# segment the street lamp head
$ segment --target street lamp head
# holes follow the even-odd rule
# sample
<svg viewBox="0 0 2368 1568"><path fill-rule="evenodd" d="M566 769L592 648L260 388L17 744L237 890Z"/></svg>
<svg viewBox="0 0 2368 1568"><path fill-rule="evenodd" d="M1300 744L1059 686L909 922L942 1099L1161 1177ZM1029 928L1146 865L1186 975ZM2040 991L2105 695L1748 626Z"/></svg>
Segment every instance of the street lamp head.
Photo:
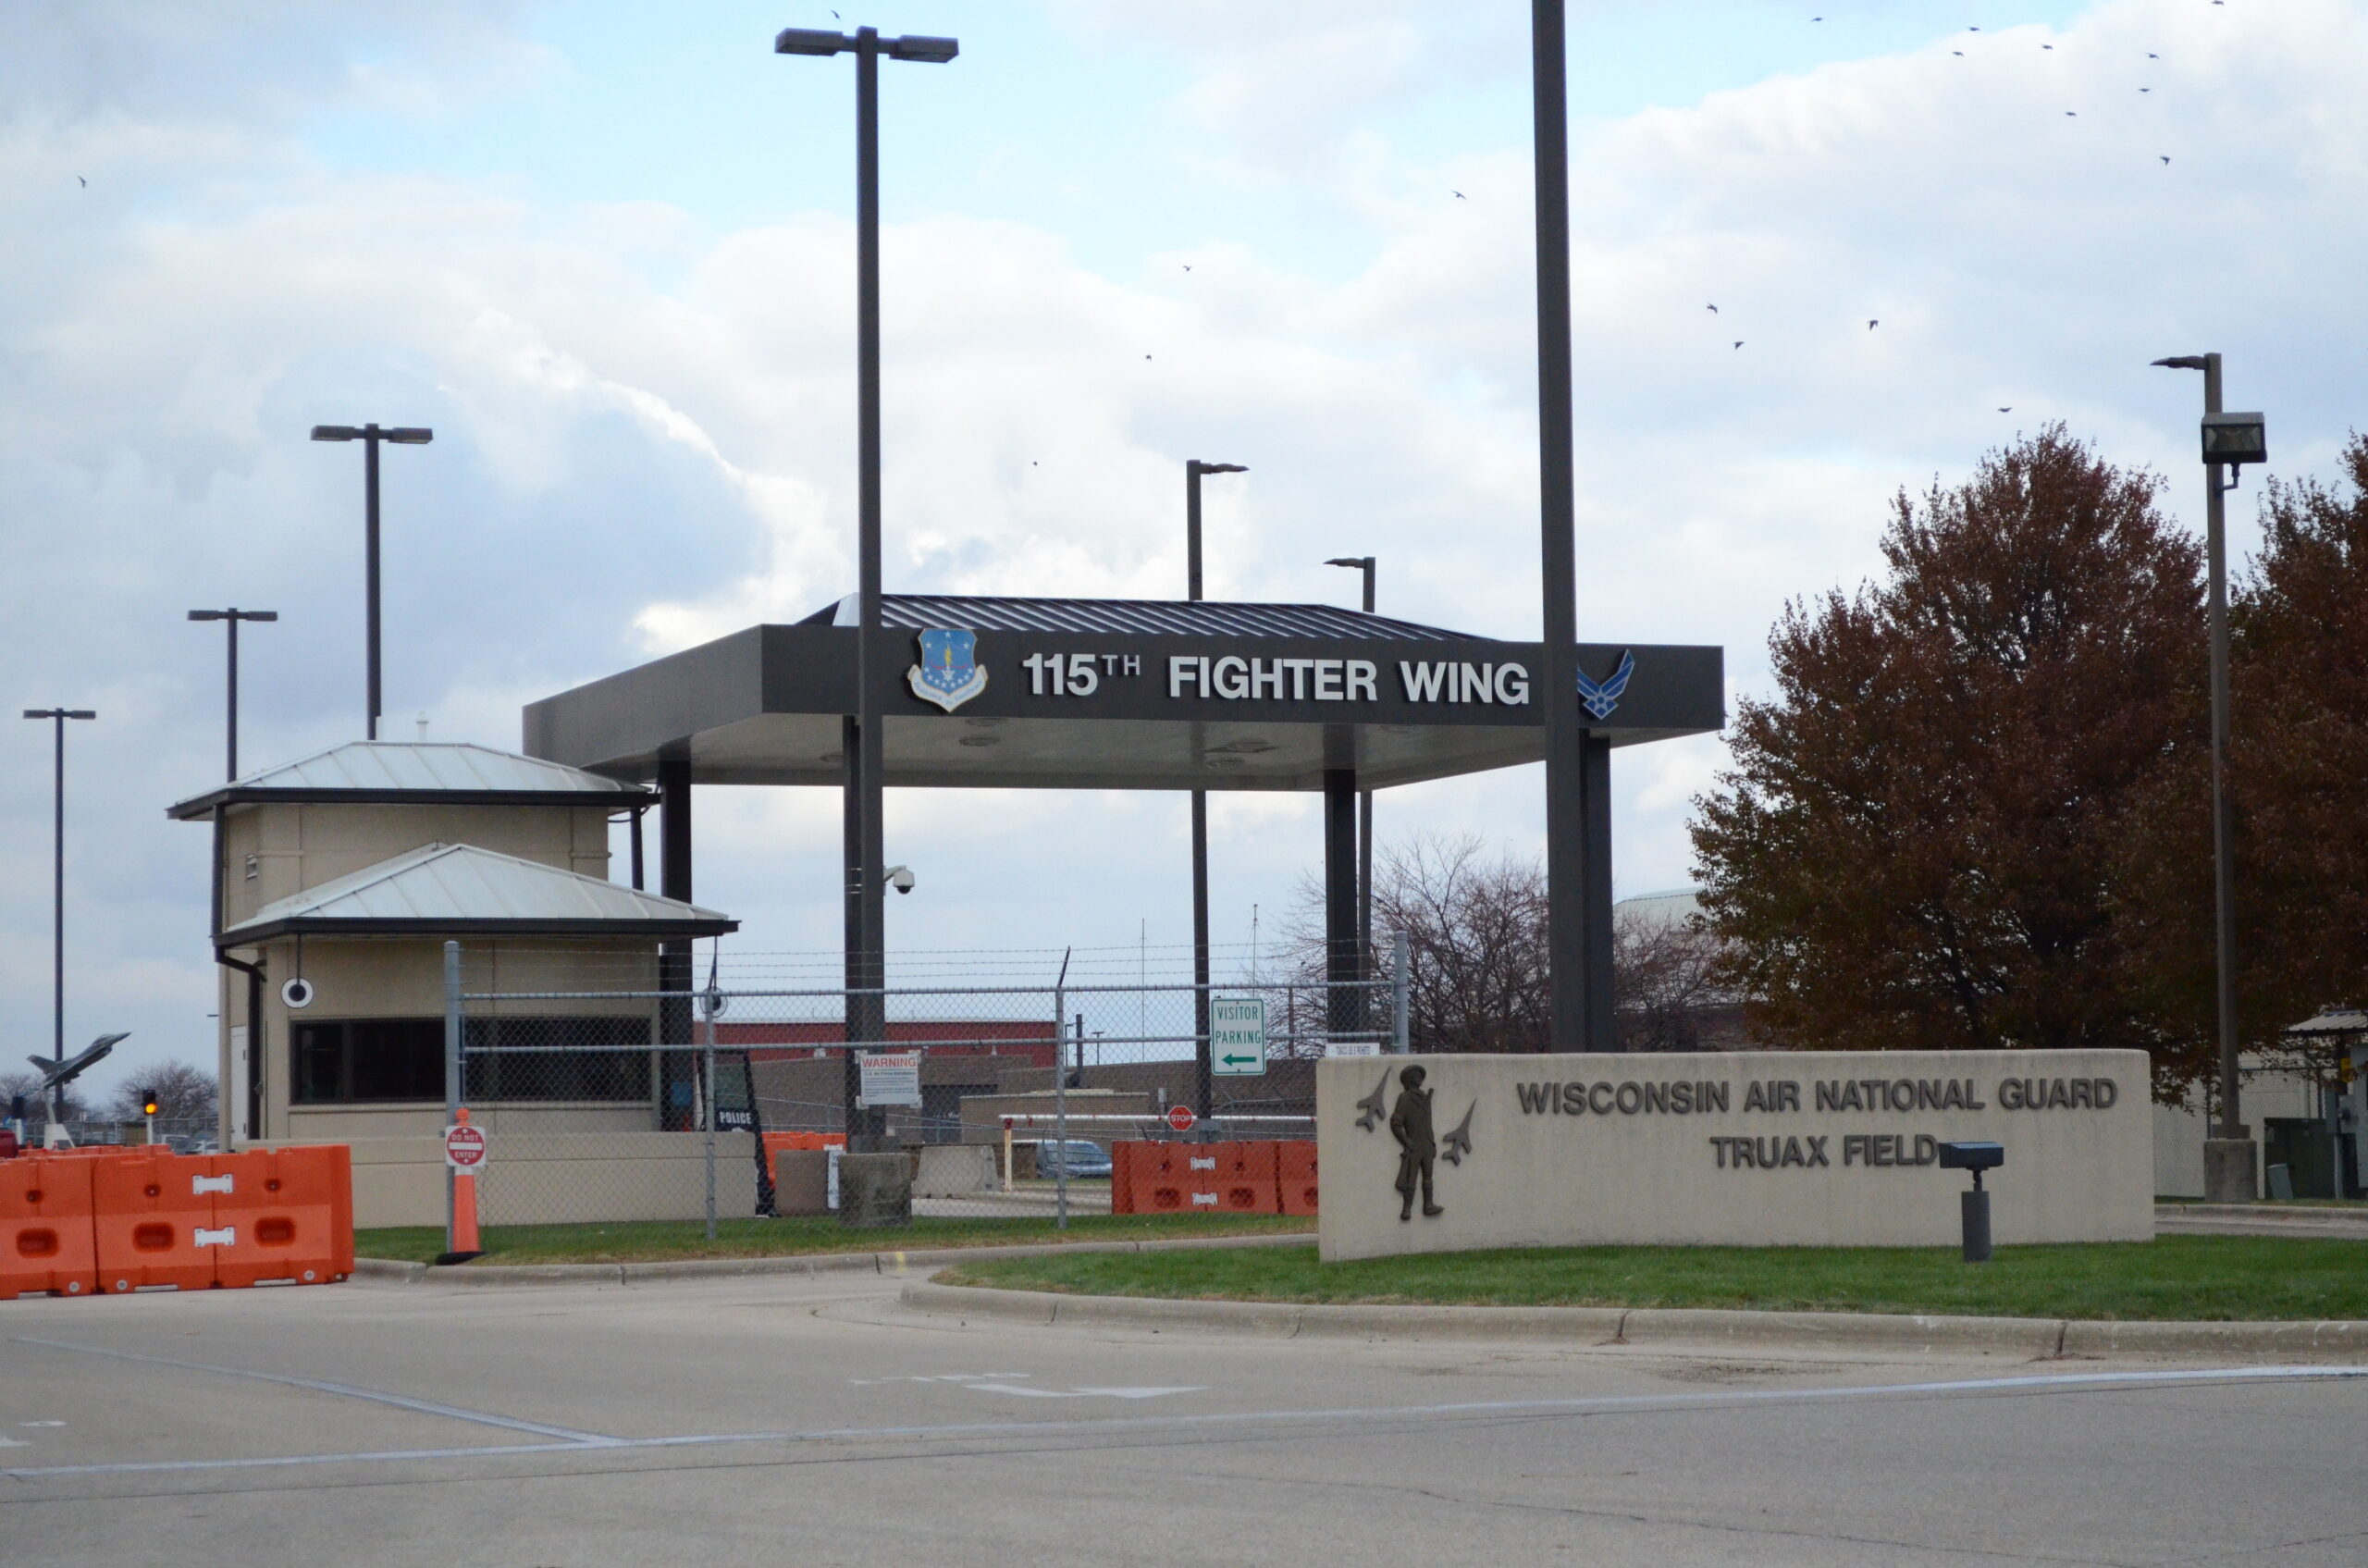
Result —
<svg viewBox="0 0 2368 1568"><path fill-rule="evenodd" d="M2202 420L2202 454L2203 462L2236 466L2266 463L2265 423L2263 413L2209 413Z"/></svg>
<svg viewBox="0 0 2368 1568"><path fill-rule="evenodd" d="M2152 362L2152 366L2161 367L2202 370L2208 368L2208 356L2186 355L2163 358Z"/></svg>
<svg viewBox="0 0 2368 1568"><path fill-rule="evenodd" d="M429 444L433 438L433 429L423 427L394 427L381 431L381 438L394 444Z"/></svg>
<svg viewBox="0 0 2368 1568"><path fill-rule="evenodd" d="M1331 566L1363 570L1375 564L1375 557L1360 557L1358 558L1334 558L1326 560L1324 563Z"/></svg>
<svg viewBox="0 0 2368 1568"><path fill-rule="evenodd" d="M786 29L777 34L774 46L776 54L815 56L830 56L854 46L854 41L838 32L825 30Z"/></svg>
<svg viewBox="0 0 2368 1568"><path fill-rule="evenodd" d="M947 63L958 56L958 40L944 37L908 36L882 42L885 50L894 59L929 63Z"/></svg>
<svg viewBox="0 0 2368 1568"><path fill-rule="evenodd" d="M1197 475L1240 473L1249 471L1245 465L1227 463L1211 463L1195 459L1188 461L1188 470Z"/></svg>
<svg viewBox="0 0 2368 1568"><path fill-rule="evenodd" d="M29 720L71 720L83 721L95 720L98 715L94 710L53 709L49 710L25 710L22 716Z"/></svg>
<svg viewBox="0 0 2368 1568"><path fill-rule="evenodd" d="M187 612L187 619L191 622L213 622L228 620L232 612L225 611L193 610Z"/></svg>
<svg viewBox="0 0 2368 1568"><path fill-rule="evenodd" d="M311 439L317 441L351 441L362 438L364 432L355 426L321 425L312 427Z"/></svg>
<svg viewBox="0 0 2368 1568"><path fill-rule="evenodd" d="M278 618L278 612L269 611L256 611L233 608L226 610L192 610L187 612L187 618L191 622L276 622Z"/></svg>

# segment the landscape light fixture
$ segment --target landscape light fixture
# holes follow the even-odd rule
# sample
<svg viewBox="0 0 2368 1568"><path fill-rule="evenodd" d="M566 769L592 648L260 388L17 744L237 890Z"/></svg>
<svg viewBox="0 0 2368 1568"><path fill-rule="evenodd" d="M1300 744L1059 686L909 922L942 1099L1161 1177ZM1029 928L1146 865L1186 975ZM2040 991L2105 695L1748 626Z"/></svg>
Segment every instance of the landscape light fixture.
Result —
<svg viewBox="0 0 2368 1568"><path fill-rule="evenodd" d="M54 1024L53 1060L63 1062L63 1018L64 994L63 962L65 725L68 721L93 721L98 716L94 710L58 708L22 710L25 720L50 720L55 724L54 773L54 907L53 933Z"/></svg>
<svg viewBox="0 0 2368 1568"><path fill-rule="evenodd" d="M348 442L358 440L365 442L365 517L366 680L366 739L376 740L382 710L382 682L380 591L380 519L378 448L382 442L401 445L425 445L433 441L433 430L426 427L384 427L373 423L359 426L321 425L312 426L311 438L315 441Z"/></svg>
<svg viewBox="0 0 2368 1568"><path fill-rule="evenodd" d="M187 612L188 620L194 623L225 622L228 634L227 710L227 778L234 783L238 776L238 744L239 625L241 622L274 623L279 618L276 611L243 611L234 607L223 610L192 610Z"/></svg>
<svg viewBox="0 0 2368 1568"><path fill-rule="evenodd" d="M1195 788L1190 792L1193 965L1195 1023L1195 1111L1204 1122L1213 1113L1213 1073L1210 1013L1211 984L1206 791ZM1205 475L1247 473L1246 464L1187 460L1187 600L1196 603L1203 599L1202 479Z"/></svg>
<svg viewBox="0 0 2368 1568"><path fill-rule="evenodd" d="M880 57L924 63L948 63L958 55L958 41L941 37L882 38L875 28L862 27L850 35L824 30L784 29L773 40L776 55L824 57L851 52L857 62L857 204L858 517L856 710L843 728L845 786L845 989L848 994L843 1094L850 1152L865 1152L885 1133L884 1111L859 1107L858 1045L885 1041L882 789L884 764L876 661L882 652L882 471L878 73Z"/></svg>
<svg viewBox="0 0 2368 1568"><path fill-rule="evenodd" d="M2262 414L2226 414L2222 407L2222 355L2214 352L2163 358L2152 363L2158 367L2201 370L2204 377L2204 410L2201 428L2201 450L2206 471L2211 781L2214 854L2214 901L2219 1125L2206 1146L2206 1197L2218 1202L2252 1202L2258 1197L2254 1146L2241 1119L2236 979L2233 830L2226 782L2230 703L2225 493L2235 482L2223 483L2221 469L2266 460L2265 422Z"/></svg>

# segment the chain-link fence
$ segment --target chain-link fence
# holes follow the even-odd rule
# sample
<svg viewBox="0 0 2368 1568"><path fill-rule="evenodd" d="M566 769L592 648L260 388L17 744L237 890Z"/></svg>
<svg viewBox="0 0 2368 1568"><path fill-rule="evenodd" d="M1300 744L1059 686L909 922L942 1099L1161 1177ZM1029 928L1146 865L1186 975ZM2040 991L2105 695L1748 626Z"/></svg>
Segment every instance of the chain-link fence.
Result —
<svg viewBox="0 0 2368 1568"><path fill-rule="evenodd" d="M1250 975L1210 985L1136 977L1070 980L1066 966L1046 984L899 984L862 991L721 980L692 988L467 990L486 967L449 955L448 1095L487 1136L488 1157L477 1183L480 1222L493 1237L508 1228L572 1227L585 1246L643 1250L660 1237L758 1241L770 1247L882 1218L872 1191L888 1179L886 1219L907 1232L902 1245L1133 1223L1126 1191L1113 1195L1112 1144L1131 1141L1312 1139L1316 1059L1403 1050L1406 1008L1399 945L1384 950L1381 975L1354 982Z"/></svg>

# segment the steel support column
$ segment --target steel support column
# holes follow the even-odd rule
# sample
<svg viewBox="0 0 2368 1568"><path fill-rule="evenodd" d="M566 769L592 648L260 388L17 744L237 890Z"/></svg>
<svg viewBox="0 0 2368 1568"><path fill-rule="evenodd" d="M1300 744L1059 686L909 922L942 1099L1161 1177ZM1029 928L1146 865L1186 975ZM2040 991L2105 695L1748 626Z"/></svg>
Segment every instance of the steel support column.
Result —
<svg viewBox="0 0 2368 1568"><path fill-rule="evenodd" d="M1359 791L1354 769L1326 769L1324 779L1325 870L1327 1002L1326 1011L1327 1031L1337 1035L1359 1031L1365 1028L1364 996L1352 986L1362 980L1362 941L1359 928L1358 846Z"/></svg>
<svg viewBox="0 0 2368 1568"><path fill-rule="evenodd" d="M658 765L660 821L660 894L667 898L688 902L694 897L691 764L687 759L661 759ZM693 945L686 940L662 943L660 952L660 990L667 994L660 1005L660 1043L677 1046L690 1043L690 1008L688 996L693 982ZM688 1129L688 1108L675 1106L672 1068L662 1087L661 1125L671 1130ZM679 1052L662 1053L661 1060L671 1065L679 1059Z"/></svg>

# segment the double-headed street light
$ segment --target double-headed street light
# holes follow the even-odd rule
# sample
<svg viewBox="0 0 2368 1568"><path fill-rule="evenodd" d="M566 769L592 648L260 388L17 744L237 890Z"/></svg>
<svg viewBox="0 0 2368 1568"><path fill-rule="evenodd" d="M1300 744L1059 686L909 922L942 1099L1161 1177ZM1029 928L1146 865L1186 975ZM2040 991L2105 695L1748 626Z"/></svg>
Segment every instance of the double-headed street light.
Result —
<svg viewBox="0 0 2368 1568"><path fill-rule="evenodd" d="M192 610L187 612L188 620L194 623L225 622L228 635L227 708L227 778L234 782L238 777L238 747L239 626L241 622L276 623L278 618L277 611L244 611L234 607L222 610Z"/></svg>
<svg viewBox="0 0 2368 1568"><path fill-rule="evenodd" d="M818 57L852 52L857 63L858 450L858 601L855 714L843 742L845 772L845 896L847 900L845 982L850 997L844 1086L850 1147L855 1149L859 1077L856 1046L884 1040L884 946L882 795L883 752L874 661L882 624L882 457L880 361L878 62L882 58L944 64L958 55L957 40L935 37L882 38L875 28L862 27L850 36L828 30L786 29L774 38L775 54ZM885 1131L882 1113L869 1112L867 1133Z"/></svg>
<svg viewBox="0 0 2368 1568"><path fill-rule="evenodd" d="M48 720L55 724L54 779L54 1024L53 1060L63 1062L63 1016L64 995L63 954L64 859L63 838L64 826L65 747L65 722L96 720L95 710L60 709L25 710L22 716L28 720Z"/></svg>
<svg viewBox="0 0 2368 1568"><path fill-rule="evenodd" d="M1207 812L1206 791L1196 788L1190 792L1193 965L1195 994L1195 1111L1204 1123L1213 1114L1213 1077L1209 989L1211 984ZM1186 463L1188 601L1198 602L1203 599L1202 479L1206 475L1246 473L1246 465L1190 459Z"/></svg>
<svg viewBox="0 0 2368 1568"><path fill-rule="evenodd" d="M347 442L360 440L365 443L365 549L367 738L376 740L382 707L379 463L379 443L427 445L433 438L432 429L422 427L383 427L374 423L360 426L322 425L312 427L311 438L316 441Z"/></svg>
<svg viewBox="0 0 2368 1568"><path fill-rule="evenodd" d="M2265 421L2260 413L2224 413L2222 407L2222 355L2214 352L2157 359L2155 366L2202 371L2204 377L2204 410L2201 428L2201 456L2206 467L2212 809L2214 844L2216 1007L2219 1053L2219 1124L2206 1149L2207 1198L2219 1202L2252 1202L2257 1196L2254 1146L2241 1119L2236 981L2233 831L2226 783L2230 704L2225 512L2224 495L2237 484L2233 472L2224 484L2221 471L2266 461Z"/></svg>
<svg viewBox="0 0 2368 1568"><path fill-rule="evenodd" d="M1370 789L1360 790L1359 891L1358 926L1361 949L1360 976L1370 982L1375 972L1372 914L1372 886L1374 794ZM1330 559L1324 563L1329 566L1360 570L1363 581L1362 609L1367 614L1375 613L1377 559L1374 556Z"/></svg>

